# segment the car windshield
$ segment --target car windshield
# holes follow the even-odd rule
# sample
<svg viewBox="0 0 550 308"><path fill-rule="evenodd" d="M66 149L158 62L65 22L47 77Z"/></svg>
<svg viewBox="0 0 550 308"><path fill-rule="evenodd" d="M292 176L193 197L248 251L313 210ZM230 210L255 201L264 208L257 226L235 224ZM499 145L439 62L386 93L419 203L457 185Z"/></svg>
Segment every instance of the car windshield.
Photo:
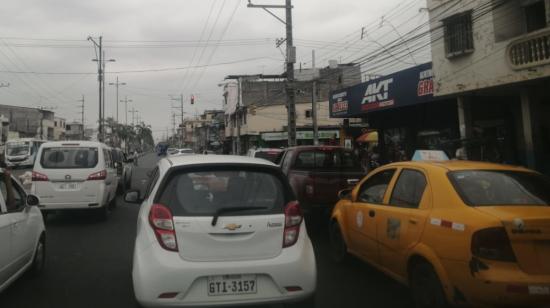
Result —
<svg viewBox="0 0 550 308"><path fill-rule="evenodd" d="M98 149L94 147L54 147L50 148L45 148L42 153L41 160L41 164L43 168L54 169L67 169L88 168L92 168L96 166L98 162Z"/></svg>
<svg viewBox="0 0 550 308"><path fill-rule="evenodd" d="M30 147L28 142L18 142L16 143L8 143L7 146L7 155L10 156L28 155L30 152Z"/></svg>
<svg viewBox="0 0 550 308"><path fill-rule="evenodd" d="M526 172L487 170L465 170L449 172L449 177L455 188L465 203L471 206L524 205L528 206L532 205L545 206L550 206L550 180L542 175L530 172Z"/></svg>
<svg viewBox="0 0 550 308"><path fill-rule="evenodd" d="M185 172L179 172L169 177L164 189L160 195L159 202L170 207L175 216L213 216L219 209L241 207L260 207L266 209L242 212L238 215L248 215L281 213L285 202L285 190L280 178L273 173L258 171L234 169L230 170L216 170Z"/></svg>

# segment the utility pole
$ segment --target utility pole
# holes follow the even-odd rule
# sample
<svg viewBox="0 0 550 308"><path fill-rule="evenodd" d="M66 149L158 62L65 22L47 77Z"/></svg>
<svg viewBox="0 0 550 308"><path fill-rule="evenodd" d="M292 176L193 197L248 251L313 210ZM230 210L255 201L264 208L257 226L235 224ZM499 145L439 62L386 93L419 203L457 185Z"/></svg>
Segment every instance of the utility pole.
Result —
<svg viewBox="0 0 550 308"><path fill-rule="evenodd" d="M132 113L132 126L135 126L135 114L139 111L137 110L133 107L132 108L129 112Z"/></svg>
<svg viewBox="0 0 550 308"><path fill-rule="evenodd" d="M84 118L85 102L85 98L83 94L81 100L78 100L78 102L81 102L80 109L81 107L81 121L82 125L81 140L84 140L84 125L85 127Z"/></svg>
<svg viewBox="0 0 550 308"><path fill-rule="evenodd" d="M185 141L184 132L184 113L185 115L184 108L184 103L183 94L180 94L179 98L171 98L172 100L177 101L180 103L180 107L181 125L182 125L181 130L181 135L182 147Z"/></svg>
<svg viewBox="0 0 550 308"><path fill-rule="evenodd" d="M119 82L119 79L117 75L116 80L116 82L114 83L109 83L109 85L115 85L116 87L116 122L119 123L119 86L122 85L126 85L126 83L124 82Z"/></svg>
<svg viewBox="0 0 550 308"><path fill-rule="evenodd" d="M319 145L318 127L317 118L317 82L315 74L315 50L312 50L312 109L311 113L312 117L313 135L314 141L314 145Z"/></svg>
<svg viewBox="0 0 550 308"><path fill-rule="evenodd" d="M125 104L125 125L128 126L128 115L127 117L129 110L128 112L127 103L129 102L133 102L132 100L127 98L127 97L126 95L124 100L120 100L120 102L124 102Z"/></svg>
<svg viewBox="0 0 550 308"><path fill-rule="evenodd" d="M242 94L242 77L238 77L238 97L236 109L236 115L235 119L236 119L237 128L236 149L236 153L233 154L240 155L241 153L241 137L240 139L241 133L241 116Z"/></svg>
<svg viewBox="0 0 550 308"><path fill-rule="evenodd" d="M288 146L291 147L296 145L296 119L295 100L294 77L294 64L296 60L296 51L295 46L293 46L292 12L292 5L291 0L285 0L285 5L255 5L249 0L248 8L261 8L281 22L286 25L286 76L287 82L286 86L287 102L287 117L288 123L287 127L288 133ZM267 10L277 8L284 8L285 10L286 20L283 20L269 10Z"/></svg>
<svg viewBox="0 0 550 308"><path fill-rule="evenodd" d="M105 62L115 62L114 59L105 60L105 52L102 45L102 36L99 37L99 43L94 40L95 39L90 36L86 39L90 41L94 44L94 50L97 58L91 60L98 63L98 73L99 95L99 119L98 134L98 138L102 143L105 139L104 132L104 111L105 107L104 102L105 95L104 86L104 80Z"/></svg>

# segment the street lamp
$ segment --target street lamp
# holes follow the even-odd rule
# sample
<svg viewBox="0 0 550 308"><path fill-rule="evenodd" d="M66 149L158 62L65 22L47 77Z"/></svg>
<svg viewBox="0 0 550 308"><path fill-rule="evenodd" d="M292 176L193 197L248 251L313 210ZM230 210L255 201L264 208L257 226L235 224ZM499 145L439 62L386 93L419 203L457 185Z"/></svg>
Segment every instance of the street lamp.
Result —
<svg viewBox="0 0 550 308"><path fill-rule="evenodd" d="M126 83L124 82L119 82L118 75L116 78L116 83L109 83L109 85L115 85L116 87L116 121L118 124L119 120L119 107L118 109L119 101L119 86L122 85L126 85Z"/></svg>

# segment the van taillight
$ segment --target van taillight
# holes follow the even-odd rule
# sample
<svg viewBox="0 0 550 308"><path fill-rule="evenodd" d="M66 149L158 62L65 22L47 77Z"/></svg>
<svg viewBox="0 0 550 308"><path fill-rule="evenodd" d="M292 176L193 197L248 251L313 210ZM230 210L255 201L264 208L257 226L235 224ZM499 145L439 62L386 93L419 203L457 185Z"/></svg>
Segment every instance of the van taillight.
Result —
<svg viewBox="0 0 550 308"><path fill-rule="evenodd" d="M153 229L159 243L164 249L171 251L178 251L178 249L174 225L173 220L173 216L169 208L161 204L154 204L151 208L149 214L149 220L150 224Z"/></svg>
<svg viewBox="0 0 550 308"><path fill-rule="evenodd" d="M474 256L485 259L510 262L515 262L516 258L514 253L508 236L505 227L494 227L492 228L483 229L473 233L471 244L471 251Z"/></svg>
<svg viewBox="0 0 550 308"><path fill-rule="evenodd" d="M48 177L45 175L41 173L34 171L32 171L32 181L49 181Z"/></svg>
<svg viewBox="0 0 550 308"><path fill-rule="evenodd" d="M88 180L105 180L107 176L107 171L105 170L101 170L101 171L94 173L90 174L87 179Z"/></svg>
<svg viewBox="0 0 550 308"><path fill-rule="evenodd" d="M285 215L285 225L283 237L283 248L289 247L295 244L299 236L300 226L303 219L303 214L298 202L296 201L290 201L286 206L284 211Z"/></svg>

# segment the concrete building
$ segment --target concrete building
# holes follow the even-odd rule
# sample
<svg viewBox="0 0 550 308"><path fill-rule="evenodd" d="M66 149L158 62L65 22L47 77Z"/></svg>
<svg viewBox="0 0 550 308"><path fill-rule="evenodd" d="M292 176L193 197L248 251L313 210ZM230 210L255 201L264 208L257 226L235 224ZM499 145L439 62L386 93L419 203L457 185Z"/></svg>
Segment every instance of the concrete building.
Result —
<svg viewBox="0 0 550 308"><path fill-rule="evenodd" d="M9 129L12 134L17 134L21 138L36 138L46 140L54 140L54 112L47 110L43 110L34 108L6 105L0 105L0 114L4 115L10 121Z"/></svg>
<svg viewBox="0 0 550 308"><path fill-rule="evenodd" d="M270 76L255 75L240 78L240 82L233 81L224 85L224 97L226 152L245 154L249 148L273 146L279 147L287 145L287 119L285 85L285 80L280 76ZM317 69L296 70L295 93L297 124L297 144L312 144L312 116L313 80L316 80L316 92L319 130L323 139L333 138L339 134L338 130L342 123L342 119L328 119L328 95L333 90L357 83L361 81L360 67L352 63L339 65L334 63L328 67Z"/></svg>
<svg viewBox="0 0 550 308"><path fill-rule="evenodd" d="M66 120L62 118L58 117L54 117L54 125L53 136L53 140L65 140L66 122Z"/></svg>
<svg viewBox="0 0 550 308"><path fill-rule="evenodd" d="M83 140L83 137L84 127L82 123L74 122L70 123L66 123L66 130L65 134L66 140Z"/></svg>
<svg viewBox="0 0 550 308"><path fill-rule="evenodd" d="M195 126L193 131L195 143L193 144L194 148L198 153L206 150L218 152L222 152L222 149L225 138L224 110L205 110L202 115L199 116L198 121L195 122Z"/></svg>
<svg viewBox="0 0 550 308"><path fill-rule="evenodd" d="M434 84L434 96L439 97L451 97L456 100L460 135L463 146L469 159L521 164L550 174L550 161L546 158L550 150L550 124L547 120L550 116L550 93L546 90L550 85L550 0L484 0L472 1L427 0L431 23Z"/></svg>

